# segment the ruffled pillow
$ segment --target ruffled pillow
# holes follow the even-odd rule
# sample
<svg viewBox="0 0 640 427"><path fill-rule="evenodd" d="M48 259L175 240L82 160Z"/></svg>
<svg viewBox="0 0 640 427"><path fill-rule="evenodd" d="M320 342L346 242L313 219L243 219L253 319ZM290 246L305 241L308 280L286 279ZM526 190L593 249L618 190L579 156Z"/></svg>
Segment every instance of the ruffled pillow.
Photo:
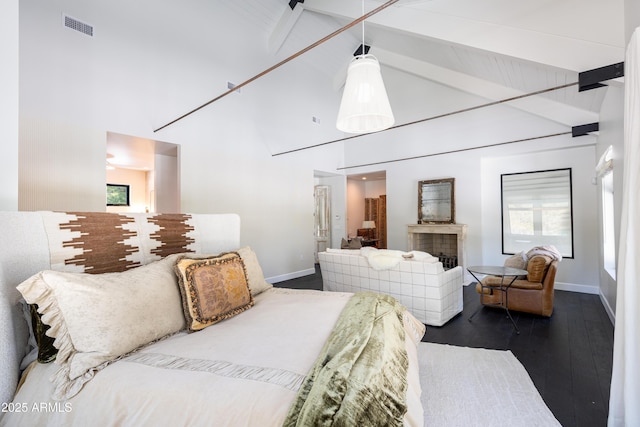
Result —
<svg viewBox="0 0 640 427"><path fill-rule="evenodd" d="M86 382L90 381L97 372L124 355L142 346L184 329L185 323L181 307L181 299L176 277L173 268L177 255L172 255L161 260L123 272L98 274L74 273L46 270L35 275L18 285L17 289L28 303L38 305L38 311L42 316L42 322L51 328L45 333L54 339L54 346L59 350L55 361L60 367L52 379L54 386L53 398L57 400L69 399L78 393Z"/></svg>

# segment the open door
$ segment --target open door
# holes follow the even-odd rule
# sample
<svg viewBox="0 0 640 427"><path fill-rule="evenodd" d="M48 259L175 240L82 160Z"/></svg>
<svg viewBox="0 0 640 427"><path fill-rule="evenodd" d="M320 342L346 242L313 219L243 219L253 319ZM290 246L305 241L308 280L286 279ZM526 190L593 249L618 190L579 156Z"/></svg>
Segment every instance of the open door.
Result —
<svg viewBox="0 0 640 427"><path fill-rule="evenodd" d="M319 263L318 253L326 250L330 246L331 238L331 204L330 187L326 185L316 185L314 188L314 201L315 205L314 214L314 231L315 247L314 254L315 262Z"/></svg>

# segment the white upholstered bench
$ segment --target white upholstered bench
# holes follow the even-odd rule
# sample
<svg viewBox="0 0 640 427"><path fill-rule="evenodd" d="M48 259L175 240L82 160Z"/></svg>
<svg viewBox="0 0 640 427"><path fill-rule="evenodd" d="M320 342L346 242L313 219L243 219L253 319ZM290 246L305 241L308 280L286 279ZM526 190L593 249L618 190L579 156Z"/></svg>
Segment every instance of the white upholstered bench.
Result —
<svg viewBox="0 0 640 427"><path fill-rule="evenodd" d="M425 324L433 326L441 326L463 310L463 269L459 266L445 271L441 263L433 259L402 259L392 268L374 269L366 257L356 250L329 249L318 254L323 282L323 290L328 291L353 292L370 291L391 295L404 304L416 318Z"/></svg>

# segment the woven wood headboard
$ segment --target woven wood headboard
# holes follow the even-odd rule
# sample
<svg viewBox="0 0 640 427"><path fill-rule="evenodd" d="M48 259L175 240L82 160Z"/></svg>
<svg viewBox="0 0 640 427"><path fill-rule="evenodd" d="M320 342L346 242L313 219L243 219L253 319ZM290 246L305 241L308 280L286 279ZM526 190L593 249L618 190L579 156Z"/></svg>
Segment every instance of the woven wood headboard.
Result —
<svg viewBox="0 0 640 427"><path fill-rule="evenodd" d="M3 362L0 368L0 402L10 402L14 394L21 370L20 364L27 351L28 330L22 311L21 296L15 288L22 281L44 269L92 273L117 272L140 266L174 253L193 252L200 254L214 254L240 248L240 218L234 214L126 214L91 212L45 212L0 212L0 331L0 358Z"/></svg>

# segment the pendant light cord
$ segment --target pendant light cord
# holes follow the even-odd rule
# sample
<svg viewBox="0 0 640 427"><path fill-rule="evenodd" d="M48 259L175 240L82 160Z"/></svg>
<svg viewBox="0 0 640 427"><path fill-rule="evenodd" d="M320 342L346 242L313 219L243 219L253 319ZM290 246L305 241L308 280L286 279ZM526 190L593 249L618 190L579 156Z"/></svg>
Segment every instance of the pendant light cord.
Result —
<svg viewBox="0 0 640 427"><path fill-rule="evenodd" d="M366 52L365 45L365 20L363 20L362 23L362 49L361 53L362 57L364 57ZM365 10L364 5L364 0L362 0L361 12L361 16L364 16L365 12L363 11Z"/></svg>

